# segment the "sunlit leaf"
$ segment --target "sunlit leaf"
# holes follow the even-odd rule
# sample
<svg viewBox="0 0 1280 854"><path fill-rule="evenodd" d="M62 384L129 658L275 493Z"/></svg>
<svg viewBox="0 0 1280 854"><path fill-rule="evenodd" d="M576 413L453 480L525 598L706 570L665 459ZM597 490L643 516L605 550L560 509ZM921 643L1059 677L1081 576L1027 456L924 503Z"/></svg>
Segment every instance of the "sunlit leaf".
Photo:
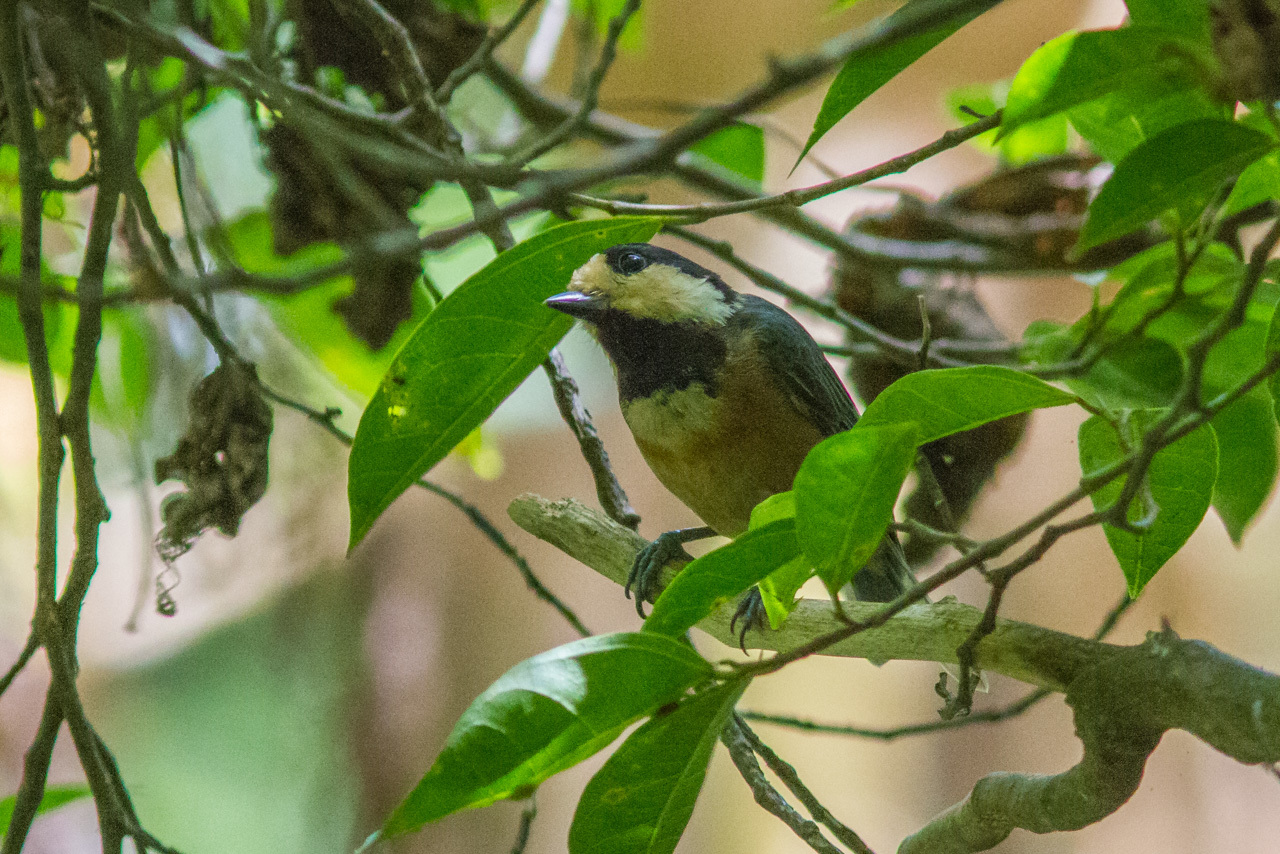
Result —
<svg viewBox="0 0 1280 854"><path fill-rule="evenodd" d="M1020 126L1088 102L1114 91L1125 89L1158 90L1184 86L1192 80L1203 60L1198 58L1198 47L1161 28L1129 26L1118 29L1064 34L1042 46L1022 66L1012 83L1000 130L1001 137Z"/></svg>
<svg viewBox="0 0 1280 854"><path fill-rule="evenodd" d="M63 786L47 786L36 811L36 815L43 814L80 799L90 797L91 793L88 787L84 785L67 785ZM12 819L16 803L16 794L0 799L0 837L4 836L7 832Z"/></svg>
<svg viewBox="0 0 1280 854"><path fill-rule="evenodd" d="M1082 251L1137 230L1167 210L1176 209L1185 223L1193 220L1215 192L1228 180L1274 148L1274 142L1270 137L1235 122L1208 119L1188 122L1169 129L1138 146L1116 165L1115 171L1091 204L1080 236L1078 250Z"/></svg>
<svg viewBox="0 0 1280 854"><path fill-rule="evenodd" d="M923 13L938 12L932 19L939 22L904 39L854 54L842 68L828 89L811 133L797 161L801 161L811 148L840 120L875 91L959 29L998 2L977 2L961 0L946 4L933 0L910 0L884 22L883 27L890 29L904 22L915 20ZM951 14L942 13L943 8L951 9Z"/></svg>
<svg viewBox="0 0 1280 854"><path fill-rule="evenodd" d="M351 513L350 546L356 546L391 502L433 466L478 425L524 380L572 325L571 319L544 306L543 301L565 287L574 269L614 244L647 240L656 233L662 221L651 218L618 218L607 220L573 222L554 227L506 251L439 303L402 347L362 415L349 460L348 496Z"/></svg>
<svg viewBox="0 0 1280 854"><path fill-rule="evenodd" d="M588 784L579 801L569 833L568 844L570 854L671 854L691 817L717 738L750 680L736 680L709 688L680 702L673 710L659 712L626 739Z"/></svg>
<svg viewBox="0 0 1280 854"><path fill-rule="evenodd" d="M913 422L877 426L859 426L824 440L811 450L795 477L796 515L795 529L800 548L830 592L839 591L874 554L892 517L893 508L920 443L919 430Z"/></svg>
<svg viewBox="0 0 1280 854"><path fill-rule="evenodd" d="M697 158L711 163L750 183L758 192L761 188L764 174L765 155L763 130L759 127L742 122L735 123L700 141L690 149Z"/></svg>
<svg viewBox="0 0 1280 854"><path fill-rule="evenodd" d="M1110 525L1104 525L1105 534L1126 578L1130 597L1136 597L1156 573L1183 545L1199 525L1210 505L1217 473L1217 442L1211 427L1203 426L1155 454L1147 474L1146 495L1141 491L1126 512L1130 522L1146 521L1148 526L1138 534ZM1082 470L1086 477L1123 458L1127 454L1112 426L1096 416L1082 424L1079 433L1079 451ZM1158 409L1133 412L1127 423L1129 443L1135 446L1144 429L1162 415ZM1121 476L1093 493L1092 498L1095 509L1109 508L1120 496L1127 478ZM1147 518L1151 510L1156 511L1153 518Z"/></svg>
<svg viewBox="0 0 1280 854"><path fill-rule="evenodd" d="M644 625L644 631L677 637L722 605L732 601L740 594L798 555L794 520L782 518L745 533L732 542L700 557L682 569L658 598Z"/></svg>
<svg viewBox="0 0 1280 854"><path fill-rule="evenodd" d="M873 400L858 423L858 428L915 423L919 432L918 441L922 444L1008 416L1042 408L1058 406L1074 402L1071 395L1017 370L995 366L978 366L914 372L898 380Z"/></svg>
<svg viewBox="0 0 1280 854"><path fill-rule="evenodd" d="M484 806L500 800L530 796L540 782L584 759L611 743L631 723L682 697L687 690L712 676L712 667L683 642L648 632L589 637L554 649L517 664L480 695L458 721L431 769L386 821L381 834L390 837L402 835L459 810Z"/></svg>

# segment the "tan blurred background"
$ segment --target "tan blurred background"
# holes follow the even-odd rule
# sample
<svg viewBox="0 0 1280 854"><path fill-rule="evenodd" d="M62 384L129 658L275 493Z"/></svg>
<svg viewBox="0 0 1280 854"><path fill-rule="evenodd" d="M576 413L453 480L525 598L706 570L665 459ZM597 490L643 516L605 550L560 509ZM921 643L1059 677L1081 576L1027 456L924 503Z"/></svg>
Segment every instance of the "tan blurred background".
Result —
<svg viewBox="0 0 1280 854"><path fill-rule="evenodd" d="M102 433L97 442L113 520L104 528L103 565L88 599L82 645L87 710L117 754L146 827L185 852L348 852L402 798L428 767L457 717L481 690L511 665L576 635L528 591L511 565L449 505L417 490L398 501L352 558L346 560L345 458L339 447L296 417L278 412L270 489L234 541L209 536L179 563L178 615L168 620L146 608L135 633L124 631L147 556L158 491L139 478L164 441ZM888 743L801 734L761 724L758 729L831 809L884 853L991 771L1060 772L1079 758L1069 712L1056 696L1014 722ZM1157 749L1138 795L1115 816L1082 832L1041 837L1018 831L998 851L1179 854L1272 852L1280 838L1280 782L1261 769L1240 766L1176 732ZM758 78L766 56L794 54L892 5L868 0L852 12L833 14L829 1L700 3L648 0L642 52L622 55L603 94L604 107L647 99L720 99ZM1008 78L1031 50L1070 27L1115 25L1124 13L1119 1L1007 0L872 97L815 148L816 157L847 173L933 140L950 125L942 97L956 85ZM1166 617L1181 634L1201 638L1266 669L1280 670L1280 521L1273 501L1236 550L1212 515L1125 617L1114 638L1134 643ZM528 556L537 574L598 632L636 629L639 621L617 587L522 533L506 519L505 505L523 491L591 500L592 482L538 375L493 420L505 472L488 482L452 458L431 475L477 502ZM864 726L935 720L934 667L818 659L756 682L743 701L746 708ZM34 444L29 385L23 373L5 368L0 386L0 662L9 662L24 640L32 602ZM1010 589L1002 614L1079 634L1090 634L1124 589L1121 576L1099 530L1072 535ZM1003 531L1075 485L1077 412L1054 410L1036 414L1027 440L978 505L969 528L978 537ZM603 355L576 332L565 349L647 536L696 522L649 474L621 422ZM743 854L810 850L757 807L724 755L718 755L680 851ZM1088 289L1071 278L982 280L978 290L1002 329L1015 337L1036 317L1074 318L1088 306ZM732 217L706 226L752 261L811 291L823 289L828 257L748 217ZM511 849L522 804L501 804L445 820L394 846L404 852L499 852ZM47 671L38 660L0 702L0 795L13 791L39 712ZM529 852L563 852L576 798L601 757L542 786ZM97 837L91 807L84 802L38 821L27 848L34 853L93 850ZM934 195L990 170L994 161L972 148L945 154L894 180ZM821 180L809 164L786 178L796 151L771 138L766 183L773 190ZM814 214L838 226L855 210L889 203L883 195L843 193L813 205ZM296 355L264 370L305 396L325 394ZM815 90L772 114L803 139L822 96ZM65 738L55 755L54 782L81 779ZM1026 688L998 677L981 703L1003 705ZM981 603L984 590L969 580L948 592ZM701 637L698 645L712 659L736 654ZM249 314L238 334L270 336ZM189 337L179 321L162 311L154 319ZM559 63L552 84L564 86L570 63ZM836 330L814 325L815 335L834 342Z"/></svg>

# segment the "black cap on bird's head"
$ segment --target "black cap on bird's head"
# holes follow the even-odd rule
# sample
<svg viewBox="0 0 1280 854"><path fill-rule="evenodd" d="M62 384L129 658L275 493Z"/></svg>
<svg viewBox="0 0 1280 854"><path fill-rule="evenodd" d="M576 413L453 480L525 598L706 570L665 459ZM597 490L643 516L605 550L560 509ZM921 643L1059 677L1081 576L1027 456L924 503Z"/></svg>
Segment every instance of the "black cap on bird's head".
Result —
<svg viewBox="0 0 1280 854"><path fill-rule="evenodd" d="M619 244L594 256L573 274L570 290L547 299L548 306L595 325L606 315L669 323L691 323L722 326L737 306L738 295L718 275L674 252L645 243Z"/></svg>

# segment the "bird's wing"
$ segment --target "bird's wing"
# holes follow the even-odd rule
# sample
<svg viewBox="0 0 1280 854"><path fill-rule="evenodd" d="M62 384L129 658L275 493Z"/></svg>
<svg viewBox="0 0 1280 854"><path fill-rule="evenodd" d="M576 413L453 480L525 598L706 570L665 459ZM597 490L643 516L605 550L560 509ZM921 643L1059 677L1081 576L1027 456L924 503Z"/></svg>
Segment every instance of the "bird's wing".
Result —
<svg viewBox="0 0 1280 854"><path fill-rule="evenodd" d="M784 310L759 297L748 295L741 297L743 303L730 323L742 323L755 340L762 356L799 412L827 437L851 428L857 420L858 413L844 386L814 340L803 326Z"/></svg>

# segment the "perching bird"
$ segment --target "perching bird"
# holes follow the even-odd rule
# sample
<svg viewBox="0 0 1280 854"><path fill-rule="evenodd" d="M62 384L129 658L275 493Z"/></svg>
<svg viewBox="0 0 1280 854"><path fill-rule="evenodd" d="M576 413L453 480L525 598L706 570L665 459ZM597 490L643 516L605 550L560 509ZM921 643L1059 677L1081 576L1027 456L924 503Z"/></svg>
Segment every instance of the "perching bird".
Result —
<svg viewBox="0 0 1280 854"><path fill-rule="evenodd" d="M794 476L809 450L822 439L851 428L859 417L849 394L809 333L785 311L758 297L737 293L713 272L669 250L641 243L619 245L593 257L573 274L570 290L547 299L547 305L581 320L592 331L615 366L622 412L641 452L659 480L709 526L666 532L638 554L627 584L628 596L634 586L639 614L664 564L678 557L688 558L682 544L717 534L731 538L746 532L752 508L767 497L791 489ZM869 565L855 576L855 594L862 600L889 601L913 581L896 541L886 540ZM757 590L737 611L747 627L764 616Z"/></svg>

